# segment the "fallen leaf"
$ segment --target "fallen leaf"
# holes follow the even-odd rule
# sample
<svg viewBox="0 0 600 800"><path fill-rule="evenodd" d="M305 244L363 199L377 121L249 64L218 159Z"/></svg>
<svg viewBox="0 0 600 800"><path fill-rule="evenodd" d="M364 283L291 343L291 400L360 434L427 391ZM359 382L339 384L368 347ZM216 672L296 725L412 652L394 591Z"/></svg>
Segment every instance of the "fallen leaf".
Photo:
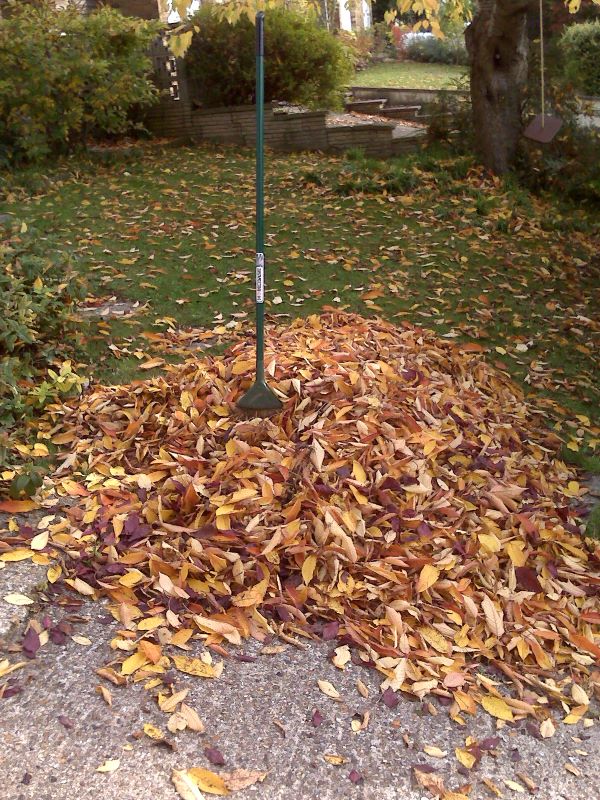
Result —
<svg viewBox="0 0 600 800"><path fill-rule="evenodd" d="M24 606L33 604L35 602L33 600L25 595L18 593L12 593L4 596L4 601L12 605L20 606Z"/></svg>
<svg viewBox="0 0 600 800"><path fill-rule="evenodd" d="M112 759L106 761L102 764L96 768L96 771L104 773L111 773L117 770L120 766L120 759Z"/></svg>
<svg viewBox="0 0 600 800"><path fill-rule="evenodd" d="M481 701L481 705L489 714L499 719L507 721L513 721L514 717L510 707L502 698L491 695L484 695Z"/></svg>
<svg viewBox="0 0 600 800"><path fill-rule="evenodd" d="M216 674L213 666L206 664L198 658L178 655L174 655L172 658L175 668L181 672L198 677L211 678L215 678Z"/></svg>
<svg viewBox="0 0 600 800"><path fill-rule="evenodd" d="M320 690L327 696L332 699L336 700L340 699L340 694L329 681L321 680L316 681Z"/></svg>

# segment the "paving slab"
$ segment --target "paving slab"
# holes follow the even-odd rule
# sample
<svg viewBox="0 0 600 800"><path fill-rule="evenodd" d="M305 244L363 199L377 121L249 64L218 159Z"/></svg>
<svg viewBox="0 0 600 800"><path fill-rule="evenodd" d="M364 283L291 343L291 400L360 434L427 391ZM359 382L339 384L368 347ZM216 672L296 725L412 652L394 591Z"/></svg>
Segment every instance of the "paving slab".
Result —
<svg viewBox="0 0 600 800"><path fill-rule="evenodd" d="M233 649L218 680L198 678L172 671L176 689L190 689L185 702L196 710L207 728L203 734L185 731L172 735L166 730L168 716L159 710L154 694L138 682L119 688L101 679L94 670L116 658L110 643L120 626L110 620L103 603L86 603L74 612L49 606L32 608L37 620L50 613L54 621L68 616L75 621L73 634L91 641L86 645L69 638L63 646L49 642L16 674L23 692L0 702L0 796L5 800L178 800L171 778L172 770L200 767L218 772L241 768L268 772L265 781L234 794L242 800L346 800L418 800L432 796L413 782L411 769L418 764L437 771L449 790L471 785L470 799L481 800L494 796L481 779L492 780L505 798L527 796L504 783L511 780L525 788L520 772L536 783L538 800L576 800L600 796L600 726L560 726L552 739L540 740L523 721L497 730L495 720L482 712L462 727L450 720L445 707L401 697L393 710L381 702L378 675L350 662L342 672L327 660L335 644L315 643L302 650L290 645L274 655L260 654L264 644L252 641ZM495 755L486 754L475 771L463 770L454 753L470 734L479 740L499 736ZM155 743L142 732L145 722L160 728L177 748ZM12 644L5 644L0 659L22 660L19 644L23 623ZM332 701L319 690L317 680L331 681L342 698ZM226 765L213 767L203 750L216 747L222 754ZM97 772L97 767L111 759L120 759L120 767L112 773ZM107 705L96 689L101 683L112 692L112 708ZM369 711L369 722L365 730L352 731L352 720L362 721ZM432 757L423 751L423 746L434 746L447 755ZM365 699L356 688L359 678L370 692ZM347 760L336 766L324 757L340 756ZM323 716L316 728L312 720L315 709ZM349 776L353 769L362 779L355 785ZM581 774L570 774L567 765Z"/></svg>

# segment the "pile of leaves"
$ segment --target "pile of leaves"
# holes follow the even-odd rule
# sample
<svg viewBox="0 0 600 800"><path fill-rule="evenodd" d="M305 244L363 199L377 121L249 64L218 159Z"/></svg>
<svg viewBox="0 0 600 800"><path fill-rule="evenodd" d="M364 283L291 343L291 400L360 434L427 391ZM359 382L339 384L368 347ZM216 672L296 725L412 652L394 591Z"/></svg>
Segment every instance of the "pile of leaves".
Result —
<svg viewBox="0 0 600 800"><path fill-rule="evenodd" d="M149 680L154 687L171 667L196 676L217 677L219 671L210 660L170 654L165 649L199 639L218 653L250 636L262 641L274 634L290 641L313 637L339 640L333 662L341 668L351 658L380 672L385 699L400 690L421 699L434 694L448 702L451 716L459 722L479 705L501 721L533 716L552 734L551 705L571 724L583 717L600 682L597 660L600 655L600 548L581 536L576 513L577 499L586 492L555 454L557 443L508 377L485 362L469 345L456 345L408 323L401 328L351 315L331 314L296 321L273 330L267 362L270 384L286 402L274 417L247 418L235 405L252 381L253 343L238 343L224 356L167 368L165 376L126 386L96 387L80 403L55 409L51 441L71 449L53 480L52 493L76 499L63 520L39 533L22 526L1 548L51 562L48 578L57 596L67 587L87 597L108 597L113 615L131 633L117 679ZM335 687L323 681L320 689L334 698Z"/></svg>

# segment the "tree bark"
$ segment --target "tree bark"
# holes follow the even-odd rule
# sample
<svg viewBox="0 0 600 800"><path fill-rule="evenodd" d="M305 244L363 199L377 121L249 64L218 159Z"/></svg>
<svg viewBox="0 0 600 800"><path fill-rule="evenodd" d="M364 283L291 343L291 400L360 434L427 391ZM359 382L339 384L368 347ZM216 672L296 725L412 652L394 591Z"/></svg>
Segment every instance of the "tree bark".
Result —
<svg viewBox="0 0 600 800"><path fill-rule="evenodd" d="M476 151L485 166L496 174L503 174L510 170L514 163L522 125L522 99L527 80L528 64L527 13L533 0L479 0L477 10L465 33L466 43L470 58L471 97Z"/></svg>

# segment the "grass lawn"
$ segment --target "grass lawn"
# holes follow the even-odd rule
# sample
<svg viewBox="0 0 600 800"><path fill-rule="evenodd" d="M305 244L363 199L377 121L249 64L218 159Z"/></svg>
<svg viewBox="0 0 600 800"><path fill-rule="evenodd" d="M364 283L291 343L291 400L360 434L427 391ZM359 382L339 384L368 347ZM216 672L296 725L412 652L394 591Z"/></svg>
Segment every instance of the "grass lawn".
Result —
<svg viewBox="0 0 600 800"><path fill-rule="evenodd" d="M327 309L345 309L430 327L443 336L470 343L515 377L553 417L565 414L569 421L561 423L573 453L584 435L594 438L600 405L597 350L600 327L598 273L600 221L593 211L553 206L508 183L487 179L469 160L423 154L387 165L311 154L272 155L267 158L267 314L278 321ZM88 278L90 295L139 302L141 307L133 318L83 322L84 348L79 355L100 380L115 382L151 375L152 358L181 359L180 349L165 346L173 332L192 326L206 330L207 344L227 342L232 331L250 336L253 330L254 152L208 147L132 153L109 165L73 160L47 171L23 173L5 194L4 209L18 216L52 247L68 254ZM399 184L393 191L384 185L386 169ZM369 191L344 195L353 182Z"/></svg>
<svg viewBox="0 0 600 800"><path fill-rule="evenodd" d="M467 66L414 62L406 61L377 64L355 74L352 85L368 87L391 87L421 89L457 88L457 83L467 70Z"/></svg>

